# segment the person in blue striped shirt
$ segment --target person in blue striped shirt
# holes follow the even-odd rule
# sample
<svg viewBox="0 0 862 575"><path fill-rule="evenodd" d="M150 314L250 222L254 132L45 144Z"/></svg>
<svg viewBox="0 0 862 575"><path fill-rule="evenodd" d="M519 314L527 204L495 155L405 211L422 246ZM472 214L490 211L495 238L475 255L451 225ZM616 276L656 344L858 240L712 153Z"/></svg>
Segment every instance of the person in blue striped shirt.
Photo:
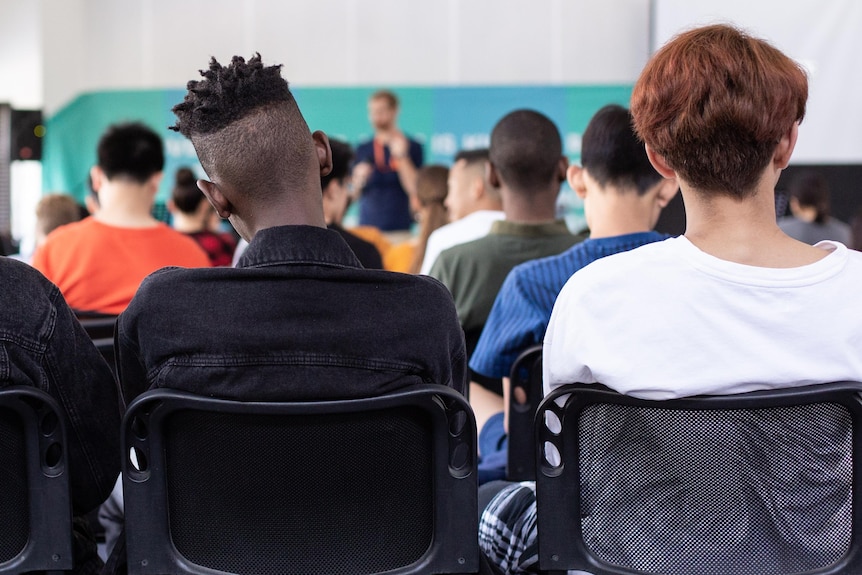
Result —
<svg viewBox="0 0 862 575"><path fill-rule="evenodd" d="M590 121L583 135L581 165L571 165L566 173L569 184L582 200L590 235L588 239L557 255L527 262L517 266L508 275L496 299L470 362L470 369L484 376L504 379L504 397L500 397L499 410L490 409L485 424L480 423L480 450L482 457L479 482L502 478L505 472L506 446L504 406L508 404L508 377L515 359L527 348L542 342L556 297L566 282L575 272L600 258L665 239L666 235L652 231L662 210L678 191L675 179L664 179L650 164L643 144L634 133L630 111L618 105L608 105L599 110Z"/></svg>

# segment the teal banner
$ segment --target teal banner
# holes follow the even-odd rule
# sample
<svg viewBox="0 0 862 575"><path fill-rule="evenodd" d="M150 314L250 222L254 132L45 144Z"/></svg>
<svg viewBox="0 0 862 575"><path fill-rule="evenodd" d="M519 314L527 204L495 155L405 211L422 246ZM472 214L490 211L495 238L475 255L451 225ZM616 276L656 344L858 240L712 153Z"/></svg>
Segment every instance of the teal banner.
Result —
<svg viewBox="0 0 862 575"><path fill-rule="evenodd" d="M566 155L574 162L579 161L581 136L589 120L598 109L609 103L628 104L632 88L629 84L605 86L443 87L418 87L392 88L401 101L400 126L405 133L423 143L426 164L437 163L448 165L459 150L487 146L491 129L502 116L517 108L529 108L543 112L555 122L562 133ZM101 134L110 124L126 121L140 121L152 127L164 137L166 154L165 175L156 201L163 202L169 197L175 172L179 167L190 166L203 176L191 143L184 137L167 129L175 121L170 109L184 98L185 90L171 90L105 91L81 95L47 120L43 152L43 191L48 192L66 192L81 201L88 192L87 179L89 170L96 160L96 145ZM310 127L355 144L370 137L371 131L367 118L366 105L373 88L291 88ZM579 203L565 186L560 204L573 228L582 225Z"/></svg>

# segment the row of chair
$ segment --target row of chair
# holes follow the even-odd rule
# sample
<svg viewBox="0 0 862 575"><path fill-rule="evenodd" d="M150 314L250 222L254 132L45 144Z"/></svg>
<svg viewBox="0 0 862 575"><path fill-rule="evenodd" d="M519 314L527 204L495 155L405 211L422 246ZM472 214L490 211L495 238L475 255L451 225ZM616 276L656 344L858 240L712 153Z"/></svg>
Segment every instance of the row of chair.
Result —
<svg viewBox="0 0 862 575"><path fill-rule="evenodd" d="M122 431L129 573L306 573L474 573L478 567L475 455L476 431L472 412L463 397L445 386L430 386L378 398L344 401L285 403L238 402L201 397L162 389L148 392L129 405ZM859 497L862 402L860 384L842 383L737 395L656 402L622 396L598 385L566 385L536 404L527 435L536 473L540 568L549 571L579 570L596 575L862 574L859 539L862 504ZM0 391L0 440L3 446L1 521L18 529L4 530L0 550L0 574L69 569L71 560L68 479L63 418L50 396L29 387ZM527 378L535 389L540 362L534 349Z"/></svg>

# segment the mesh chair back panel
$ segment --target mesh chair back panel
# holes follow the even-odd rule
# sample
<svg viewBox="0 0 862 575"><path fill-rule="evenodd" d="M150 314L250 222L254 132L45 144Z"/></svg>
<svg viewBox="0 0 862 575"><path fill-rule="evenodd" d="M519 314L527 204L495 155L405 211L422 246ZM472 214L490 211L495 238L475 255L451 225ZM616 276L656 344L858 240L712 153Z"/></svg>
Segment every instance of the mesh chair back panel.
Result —
<svg viewBox="0 0 862 575"><path fill-rule="evenodd" d="M852 425L850 413L839 404L818 404L733 411L683 410L604 404L591 404L582 413L579 422L582 527L584 542L592 554L610 565L661 575L789 575L822 569L839 561L850 549L852 521Z"/></svg>
<svg viewBox="0 0 862 575"><path fill-rule="evenodd" d="M235 414L217 414L188 410L178 411L167 420L165 443L171 536L176 549L192 563L231 573L263 575L363 574L385 571L416 562L430 549L433 533L433 465L430 418L422 409L401 407L385 411L385 418L370 420L363 414L288 417ZM400 457L383 457L381 446Z"/></svg>
<svg viewBox="0 0 862 575"><path fill-rule="evenodd" d="M23 423L19 415L14 411L7 408L0 408L0 527L3 531L0 541L0 563L8 561L18 555L27 544L30 532L28 479L26 465L26 448Z"/></svg>

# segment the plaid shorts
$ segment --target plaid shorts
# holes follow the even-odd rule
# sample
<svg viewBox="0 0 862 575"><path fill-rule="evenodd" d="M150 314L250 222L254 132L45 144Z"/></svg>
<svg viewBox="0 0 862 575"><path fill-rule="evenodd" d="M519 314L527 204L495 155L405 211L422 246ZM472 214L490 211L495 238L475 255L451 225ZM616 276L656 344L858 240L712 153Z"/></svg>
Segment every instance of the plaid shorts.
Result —
<svg viewBox="0 0 862 575"><path fill-rule="evenodd" d="M538 572L538 559L535 482L523 482L510 485L501 490L490 502L482 514L479 527L479 540L480 548L492 565L501 572L505 574Z"/></svg>

